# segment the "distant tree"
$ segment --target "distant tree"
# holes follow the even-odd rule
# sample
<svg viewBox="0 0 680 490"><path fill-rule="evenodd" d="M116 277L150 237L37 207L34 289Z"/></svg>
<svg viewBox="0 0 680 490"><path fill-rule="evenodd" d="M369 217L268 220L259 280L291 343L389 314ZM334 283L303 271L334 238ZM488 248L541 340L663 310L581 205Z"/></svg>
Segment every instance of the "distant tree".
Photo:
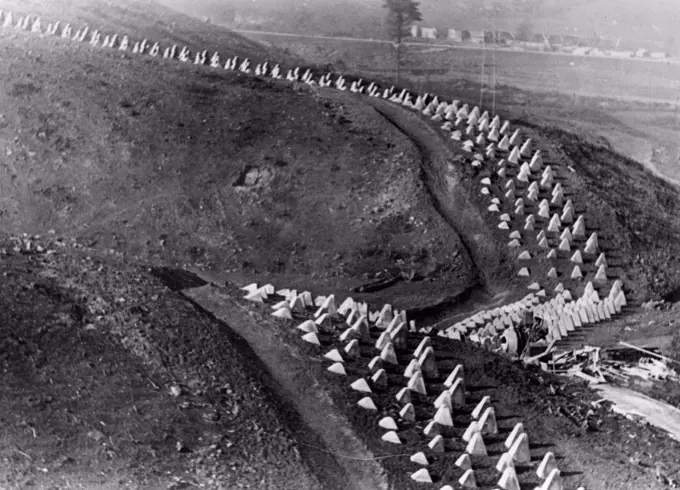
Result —
<svg viewBox="0 0 680 490"><path fill-rule="evenodd" d="M665 51L667 55L667 56L672 57L677 55L679 50L678 49L678 43L676 38L672 36L666 40L665 45Z"/></svg>
<svg viewBox="0 0 680 490"><path fill-rule="evenodd" d="M517 28L515 38L520 41L526 42L530 41L533 35L533 23L528 19L526 19L521 22Z"/></svg>
<svg viewBox="0 0 680 490"><path fill-rule="evenodd" d="M403 39L410 35L410 29L414 23L422 20L422 15L419 9L419 2L411 0L385 0L383 7L388 10L385 25L386 32L390 39L394 41L396 50L397 83L399 82L401 63L401 51Z"/></svg>

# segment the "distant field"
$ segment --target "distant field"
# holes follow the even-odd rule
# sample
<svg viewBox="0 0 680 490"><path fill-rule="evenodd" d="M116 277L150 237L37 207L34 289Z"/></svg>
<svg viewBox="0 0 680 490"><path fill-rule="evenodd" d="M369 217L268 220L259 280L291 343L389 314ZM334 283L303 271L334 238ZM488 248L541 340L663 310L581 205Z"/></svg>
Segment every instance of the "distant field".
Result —
<svg viewBox="0 0 680 490"><path fill-rule="evenodd" d="M497 85L507 85L529 90L553 91L568 94L677 103L680 92L680 64L674 63L619 59L576 57L527 52L480 50L452 48L441 51L428 50L424 53L420 47L409 47L405 69L415 75L432 81L456 78L464 78L480 82L484 65L484 84L492 87L495 67L495 81ZM357 40L317 39L258 33L248 33L248 37L276 45L313 62L330 63L365 73L385 74L386 70L391 71L394 66L394 48L390 44Z"/></svg>

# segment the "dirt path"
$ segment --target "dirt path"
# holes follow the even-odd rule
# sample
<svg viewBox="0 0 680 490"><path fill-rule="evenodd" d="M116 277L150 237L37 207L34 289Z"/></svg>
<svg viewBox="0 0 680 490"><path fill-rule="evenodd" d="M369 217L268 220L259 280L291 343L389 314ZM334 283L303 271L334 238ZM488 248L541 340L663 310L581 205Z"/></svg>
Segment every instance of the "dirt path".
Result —
<svg viewBox="0 0 680 490"><path fill-rule="evenodd" d="M432 197L434 206L443 218L459 235L478 272L479 286L489 294L494 295L507 291L510 270L494 237L485 217L479 212L473 197L468 191L475 172L468 162L472 155L456 149L442 134L416 114L386 101L369 98L368 102L384 117L416 145L422 155L422 177Z"/></svg>
<svg viewBox="0 0 680 490"><path fill-rule="evenodd" d="M608 400L614 403L613 411L627 415L640 416L651 424L668 432L668 434L676 440L680 441L680 410L672 406L644 395L622 387L605 384L596 387L595 390Z"/></svg>
<svg viewBox="0 0 680 490"><path fill-rule="evenodd" d="M389 489L381 467L350 427L349 423L335 408L331 399L315 377L306 367L307 361L297 346L286 343L278 332L259 327L248 313L214 285L208 285L201 287L184 290L183 294L204 309L212 313L245 339L257 355L267 366L274 377L281 387L281 396L293 403L296 409L308 425L320 438L325 444L326 448L318 448L329 464L339 465L344 471L347 477L340 488L350 490L370 490Z"/></svg>

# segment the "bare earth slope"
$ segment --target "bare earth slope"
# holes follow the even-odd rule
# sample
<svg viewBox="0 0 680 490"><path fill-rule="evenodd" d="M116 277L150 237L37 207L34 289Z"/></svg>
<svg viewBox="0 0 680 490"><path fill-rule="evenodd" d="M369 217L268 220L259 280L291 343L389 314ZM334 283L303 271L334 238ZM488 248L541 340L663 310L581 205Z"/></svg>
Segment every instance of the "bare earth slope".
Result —
<svg viewBox="0 0 680 490"><path fill-rule="evenodd" d="M102 254L53 237L39 242L50 253L16 252L15 247L26 250L25 242L9 241L4 235L0 240L2 280L0 284L0 488L6 489L33 488L115 489L120 488L174 489L193 488L344 489L345 476L323 451L308 449L324 447L289 404L280 397L278 386L244 341L214 319L201 313L151 275L148 268L130 264L118 254Z"/></svg>
<svg viewBox="0 0 680 490"><path fill-rule="evenodd" d="M272 319L268 306L245 305L231 283L202 286L196 279L180 285L173 272L126 264L177 265L209 271L204 277L227 273L241 284L250 279L327 294L381 278L397 278L396 284L379 292L352 296L371 301L373 308L386 300L404 309L421 325L441 319L466 303L498 301L493 295L515 286L505 246L476 191L480 178L430 123L405 109L355 96L169 61L133 56L15 32L1 33L0 56L10 62L0 90L0 146L3 156L0 183L0 226L12 232L53 230L80 238L90 248L43 256L11 251L1 259L6 273L3 332L6 396L0 398L6 467L3 474L7 486L72 484L71 476L86 489L109 484L165 487L171 484L267 488L372 488L385 486L381 469L399 490L414 485L402 467L415 449L423 420L405 428L402 448L380 442L376 417L356 413L355 398L320 365L318 352L300 342L291 324ZM471 394L456 426L455 451L434 459L430 470L437 483L457 480L461 473L449 460L459 448L463 420L484 393L493 397L505 436L518 419L527 423L535 459L554 447L571 487L583 484L592 489L640 489L649 484L652 461L677 462L677 447L657 432L646 430L592 405L594 394L550 376L525 370L472 346L438 338L435 345L446 369L463 362ZM603 248L615 250L611 263L637 301L654 292L654 268L667 267L668 279L657 291L672 289L677 282L674 236L679 224L670 216L679 199L667 185L650 177L640 166L566 134L514 121L539 141L548 163L575 168L567 180L579 213L588 209L588 226L602 234ZM374 394L386 413L396 416L395 383ZM602 411L592 426L573 424L570 412ZM214 317L160 285L151 272L213 312ZM620 468L622 460L644 450L651 455L643 466ZM632 180L652 198L624 200L617 193L634 191ZM477 476L488 487L498 478L491 467L482 467ZM330 398L317 405L310 387L326 387ZM351 376L367 376L366 365L348 364ZM139 409L125 383L133 379L134 395L151 405ZM524 486L538 482L529 467L520 474ZM502 437L488 439L495 456L501 453ZM665 216L667 229L658 221L637 219ZM390 367L392 378L402 380L397 368ZM232 332L242 332L253 349ZM375 457L381 462L350 463Z"/></svg>
<svg viewBox="0 0 680 490"><path fill-rule="evenodd" d="M3 33L2 57L11 61L0 97L4 109L0 136L5 153L0 222L6 230L35 231L53 228L152 260L156 258L223 270L237 269L251 273L312 274L316 277L361 277L390 268L426 277L446 277L464 285L470 268L454 232L435 213L417 176L419 170L414 146L371 109L330 92L315 96L282 83L175 62L96 51L56 39L50 47L42 39Z"/></svg>

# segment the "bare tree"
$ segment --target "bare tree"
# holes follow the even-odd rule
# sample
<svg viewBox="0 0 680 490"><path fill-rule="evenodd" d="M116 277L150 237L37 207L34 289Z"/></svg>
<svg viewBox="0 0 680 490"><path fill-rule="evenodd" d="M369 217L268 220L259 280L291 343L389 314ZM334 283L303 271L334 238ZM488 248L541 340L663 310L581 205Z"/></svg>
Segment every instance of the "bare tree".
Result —
<svg viewBox="0 0 680 490"><path fill-rule="evenodd" d="M385 26L388 35L394 42L396 50L397 84L399 83L401 60L401 50L403 39L410 35L410 29L415 22L422 20L422 15L419 9L420 3L412 0L385 0L384 8L388 9Z"/></svg>

